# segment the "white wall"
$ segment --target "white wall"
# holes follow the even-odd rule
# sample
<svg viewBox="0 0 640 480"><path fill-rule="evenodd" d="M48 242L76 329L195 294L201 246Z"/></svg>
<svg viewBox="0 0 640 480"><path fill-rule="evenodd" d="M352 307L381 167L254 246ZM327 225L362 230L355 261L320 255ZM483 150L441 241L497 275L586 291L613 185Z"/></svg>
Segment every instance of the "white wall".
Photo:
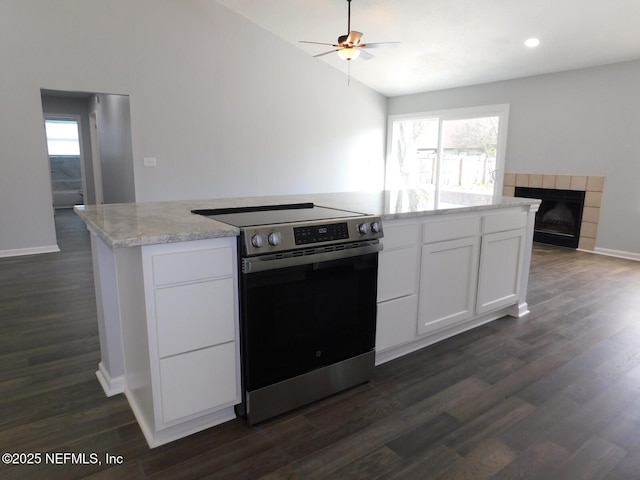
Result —
<svg viewBox="0 0 640 480"><path fill-rule="evenodd" d="M619 64L435 92L397 97L389 100L389 114L395 114L503 103L511 104L506 157L506 171L528 173L590 175L606 176L596 248L640 254L640 95L637 90L640 83L640 60Z"/></svg>
<svg viewBox="0 0 640 480"><path fill-rule="evenodd" d="M130 100L136 201L352 190L382 187L386 98L354 81L348 87L345 75L209 0L0 0L0 55L3 65L0 81L0 253L54 248L55 241L40 89L129 94ZM157 168L141 166L145 156L157 157Z"/></svg>

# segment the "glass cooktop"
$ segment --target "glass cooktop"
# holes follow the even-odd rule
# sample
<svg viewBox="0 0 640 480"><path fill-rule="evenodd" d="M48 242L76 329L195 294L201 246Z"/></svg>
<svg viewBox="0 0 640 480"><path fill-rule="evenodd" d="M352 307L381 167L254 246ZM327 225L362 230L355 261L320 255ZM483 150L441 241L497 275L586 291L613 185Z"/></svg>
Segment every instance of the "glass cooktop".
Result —
<svg viewBox="0 0 640 480"><path fill-rule="evenodd" d="M317 206L312 203L299 203L293 204L239 207L215 209L206 209L192 210L192 213L199 214L238 227L244 227L309 221L337 219L364 216L365 214L349 211Z"/></svg>

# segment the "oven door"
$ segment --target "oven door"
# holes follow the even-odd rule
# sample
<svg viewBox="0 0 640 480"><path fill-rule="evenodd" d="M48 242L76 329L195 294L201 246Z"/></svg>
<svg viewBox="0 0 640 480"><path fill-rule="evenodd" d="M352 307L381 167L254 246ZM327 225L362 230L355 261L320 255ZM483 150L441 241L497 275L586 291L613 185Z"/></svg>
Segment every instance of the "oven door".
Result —
<svg viewBox="0 0 640 480"><path fill-rule="evenodd" d="M242 274L240 281L244 391L252 391L373 350L375 341L378 252L310 263L308 258L300 259L304 264L287 266Z"/></svg>

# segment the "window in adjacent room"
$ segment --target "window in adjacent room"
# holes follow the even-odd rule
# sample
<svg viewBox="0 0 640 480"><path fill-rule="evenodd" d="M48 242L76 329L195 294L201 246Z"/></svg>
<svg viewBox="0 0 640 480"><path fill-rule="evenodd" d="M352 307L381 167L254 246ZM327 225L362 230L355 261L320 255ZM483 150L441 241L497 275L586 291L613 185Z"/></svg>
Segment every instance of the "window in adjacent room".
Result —
<svg viewBox="0 0 640 480"><path fill-rule="evenodd" d="M388 147L385 186L391 193L395 211L432 207L444 207L448 204L457 204L460 194L490 195L501 194L508 118L508 105L495 105L468 109L461 109L405 115L394 115L389 117L388 134Z"/></svg>
<svg viewBox="0 0 640 480"><path fill-rule="evenodd" d="M45 127L51 175L53 202L55 208L66 208L83 203L82 172L78 119L68 118L46 117L45 122Z"/></svg>

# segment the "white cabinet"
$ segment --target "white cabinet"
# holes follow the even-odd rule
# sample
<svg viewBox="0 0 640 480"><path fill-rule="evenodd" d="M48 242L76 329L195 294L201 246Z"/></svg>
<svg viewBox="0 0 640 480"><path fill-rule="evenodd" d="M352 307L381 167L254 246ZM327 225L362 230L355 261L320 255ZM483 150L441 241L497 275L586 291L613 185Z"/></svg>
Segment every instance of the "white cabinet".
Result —
<svg viewBox="0 0 640 480"><path fill-rule="evenodd" d="M411 341L415 338L417 312L417 295L412 295L378 303L377 318L376 343L376 351L381 352L396 346L404 344Z"/></svg>
<svg viewBox="0 0 640 480"><path fill-rule="evenodd" d="M385 221L384 250L380 255L376 352L377 365L396 358L505 315L522 316L527 314L526 294L535 209L527 206L484 211L446 214L412 219Z"/></svg>
<svg viewBox="0 0 640 480"><path fill-rule="evenodd" d="M231 403L237 403L236 378L236 372L234 368L236 352L233 343L225 343L219 346L213 346L185 354L160 359L160 368L162 416L162 421L166 423L223 405Z"/></svg>
<svg viewBox="0 0 640 480"><path fill-rule="evenodd" d="M150 446L156 446L234 418L233 406L241 401L236 250L236 238L225 238L145 246L138 249L127 248L123 254L129 257L121 263L131 269L129 285L122 288L126 307L123 324L123 341L125 356L126 395ZM135 270L142 272L140 282L133 281Z"/></svg>
<svg viewBox="0 0 640 480"><path fill-rule="evenodd" d="M219 279L155 289L155 306L158 342L158 353L161 358L235 340L234 315L234 305L229 302L234 298L234 286L233 277Z"/></svg>
<svg viewBox="0 0 640 480"><path fill-rule="evenodd" d="M478 287L476 306L476 313L483 314L504 307L512 305L518 301L521 283L521 272L523 264L527 217L525 212L517 212L519 213L486 215L483 219L483 233L482 237Z"/></svg>
<svg viewBox="0 0 640 480"><path fill-rule="evenodd" d="M384 224L383 250L379 255L377 328L376 333L376 351L380 352L411 341L415 338L417 311L417 300L419 227L415 222L397 221L389 221Z"/></svg>
<svg viewBox="0 0 640 480"><path fill-rule="evenodd" d="M468 319L474 315L474 303L477 279L478 237L474 236L466 238L429 244L422 246L422 252L418 334L424 334L448 328L455 324Z"/></svg>
<svg viewBox="0 0 640 480"><path fill-rule="evenodd" d="M422 335L442 330L473 317L475 308L475 297L477 281L480 223L479 217L475 216L427 223L423 227L423 241L420 278L420 294L418 318L418 334Z"/></svg>
<svg viewBox="0 0 640 480"><path fill-rule="evenodd" d="M147 277L153 277L153 287L147 288L147 315L152 369L157 368L158 385L153 388L156 401L156 429L179 419L232 405L240 401L237 349L237 279L234 275L235 253L232 246L226 242L213 240L205 242L189 242L143 247L143 269Z"/></svg>
<svg viewBox="0 0 640 480"><path fill-rule="evenodd" d="M385 301L416 293L417 266L418 260L417 254L418 250L417 245L394 250L384 250L379 255L379 266L378 301Z"/></svg>

